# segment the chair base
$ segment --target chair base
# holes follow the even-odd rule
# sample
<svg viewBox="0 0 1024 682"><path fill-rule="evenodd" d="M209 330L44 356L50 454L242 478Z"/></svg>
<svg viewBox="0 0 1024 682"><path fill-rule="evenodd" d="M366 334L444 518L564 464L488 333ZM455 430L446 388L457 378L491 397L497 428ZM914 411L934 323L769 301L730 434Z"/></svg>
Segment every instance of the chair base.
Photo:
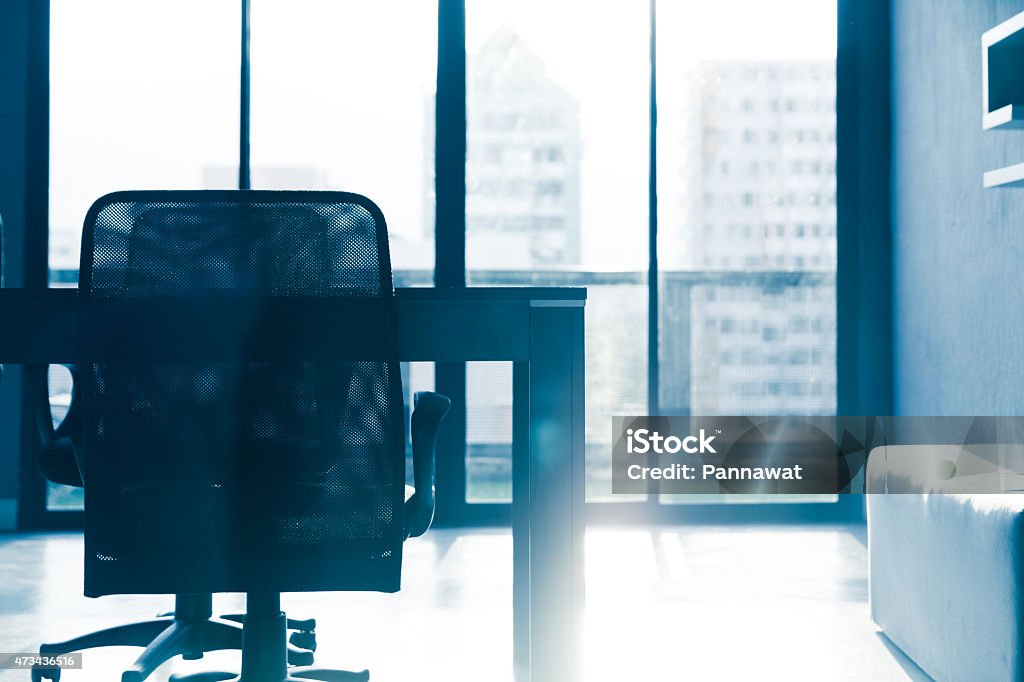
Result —
<svg viewBox="0 0 1024 682"><path fill-rule="evenodd" d="M41 655L58 655L109 646L136 646L145 648L133 665L122 673L121 682L141 682L166 661L179 655L186 660L195 660L212 651L242 648L243 626L233 620L212 617L212 594L177 595L175 612L167 616L106 629L61 642L42 644L39 649ZM286 657L289 664L299 666L312 666L315 646L315 621L288 621L287 625L297 624L311 629L292 633L311 645L308 649L286 644ZM32 681L60 680L60 670L35 668L32 672Z"/></svg>
<svg viewBox="0 0 1024 682"><path fill-rule="evenodd" d="M366 682L370 679L369 670L356 672L310 667L295 667L289 669L284 677L280 677L276 682L302 682L306 680L318 680L326 682ZM239 674L230 672L203 672L185 675L172 675L169 682L250 682L251 678L247 678ZM267 678L260 677L251 682L263 682Z"/></svg>
<svg viewBox="0 0 1024 682"><path fill-rule="evenodd" d="M287 617L280 609L280 593L248 593L247 598L247 611L243 619L241 652L242 656L241 673L215 671L171 676L171 682L298 682L302 680L321 680L327 682L365 682L369 680L369 671L356 672L301 666L290 666L287 654Z"/></svg>

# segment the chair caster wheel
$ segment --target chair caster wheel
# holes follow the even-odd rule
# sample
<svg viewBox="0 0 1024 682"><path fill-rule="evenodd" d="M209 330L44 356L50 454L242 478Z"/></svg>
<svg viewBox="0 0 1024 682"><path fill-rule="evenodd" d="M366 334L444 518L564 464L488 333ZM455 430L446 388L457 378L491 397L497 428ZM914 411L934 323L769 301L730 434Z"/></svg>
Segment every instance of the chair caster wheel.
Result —
<svg viewBox="0 0 1024 682"><path fill-rule="evenodd" d="M311 630L299 630L288 635L288 642L293 645L308 651L316 651L316 633Z"/></svg>
<svg viewBox="0 0 1024 682"><path fill-rule="evenodd" d="M295 631L289 634L289 642L296 647L315 652L317 647L315 631Z"/></svg>
<svg viewBox="0 0 1024 682"><path fill-rule="evenodd" d="M44 680L49 680L56 682L60 680L61 674L60 668L45 668L47 669L33 667L31 671L31 678L32 682L41 682Z"/></svg>

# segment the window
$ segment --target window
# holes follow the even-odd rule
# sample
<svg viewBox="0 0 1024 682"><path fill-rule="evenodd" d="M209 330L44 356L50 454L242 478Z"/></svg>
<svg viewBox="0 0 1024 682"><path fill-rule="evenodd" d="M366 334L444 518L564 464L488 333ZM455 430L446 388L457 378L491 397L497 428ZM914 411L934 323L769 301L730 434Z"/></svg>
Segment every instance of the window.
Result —
<svg viewBox="0 0 1024 682"><path fill-rule="evenodd" d="M106 193L127 189L187 189L237 186L238 112L238 47L238 11L234 4L189 0L173 3L142 3L131 0L50 0L50 216L49 267L51 287L77 284L83 220L92 203ZM70 401L71 376L63 366L50 369L51 410L57 420L62 419ZM82 505L82 490L49 484L45 502L50 509L77 509ZM160 31L123 30L125 26L162 26ZM188 35L188 49L182 50L182 35Z"/></svg>
<svg viewBox="0 0 1024 682"><path fill-rule="evenodd" d="M367 196L379 205L387 220L395 286L423 286L432 284L434 262L433 127L437 48L437 32L423 29L436 24L437 1L382 0L371 3L352 3L329 0L260 0L251 11L251 184L254 189L300 189L352 191ZM407 407L416 391L434 390L433 363L402 363L403 385ZM487 164L502 164L501 148L489 147L478 150ZM407 476L411 478L411 446L407 443ZM339 39L339 27L363 27L344 31L344 39ZM400 14L404 21L393 21Z"/></svg>
<svg viewBox="0 0 1024 682"><path fill-rule="evenodd" d="M51 286L76 284L82 221L91 203L107 192L125 189L237 189L239 180L239 3L186 0L172 4L144 3L133 0L51 0L50 53L51 88L50 233L49 258ZM427 124L432 119L437 47L435 31L421 29L436 23L436 2L337 3L324 0L280 1L257 2L252 14L252 187L279 189L345 189L365 194L380 204L388 220L396 285L430 285L433 266L433 140ZM62 418L70 400L71 375L62 367L50 368L51 409L56 420ZM402 366L407 394L433 387L433 367L414 364ZM81 508L81 490L48 485L47 506L51 509ZM344 40L337 40L338 25L389 26L389 30L348 31ZM374 106L352 106L353 94ZM161 31L124 30L160 24ZM392 22L399 10L409 23Z"/></svg>
<svg viewBox="0 0 1024 682"><path fill-rule="evenodd" d="M359 3L330 0L262 0L253 3L251 48L252 76L252 186L256 189L335 189L363 193L379 205L387 220L396 285L429 283L433 262L433 128L437 49L436 23L438 3L429 1L387 0ZM476 150L490 164L501 165L503 148L490 146Z"/></svg>
<svg viewBox="0 0 1024 682"><path fill-rule="evenodd" d="M835 205L820 198L835 193L834 144L835 113L836 4L814 0L743 1L726 5L658 2L658 36L659 340L659 410L667 414L831 414L836 408L835 325L835 232L817 227L835 223ZM698 229L702 224L756 222L761 229L721 236ZM760 168L763 173L727 176L716 171L725 162ZM711 193L740 197L737 203L692 200ZM742 382L728 361L738 355L744 367ZM687 496L661 496L662 502L687 503ZM713 317L721 320L717 327L706 322ZM696 294L716 291L714 298ZM708 130L717 131L712 145ZM815 108L810 102L830 103Z"/></svg>
<svg viewBox="0 0 1024 682"><path fill-rule="evenodd" d="M587 286L587 500L638 501L610 495L610 416L614 414L829 414L836 409L835 336L835 3L815 0L745 0L729 5L658 2L658 128L650 130L650 7L634 3L466 0L466 280L469 285ZM346 189L371 196L388 218L396 286L431 285L434 267L434 152L438 2L405 0L358 3L329 0L263 0L253 4L251 51L251 181L254 188ZM129 187L236 187L239 155L239 0L183 0L172 8L129 0L51 0L51 281L56 285L76 281L80 227L86 208L103 192ZM470 362L466 370L466 484L459 503L504 503L511 497L511 364ZM649 271L649 147L657 142L658 272ZM407 391L433 387L433 365L402 367ZM51 376L56 414L67 401L68 377L58 369ZM169 28L156 34L123 29L156 23ZM657 319L647 319L650 291L658 292ZM680 500L640 495L648 506ZM565 26L578 26L585 15L585 28L566 40ZM53 505L78 503L58 496Z"/></svg>
<svg viewBox="0 0 1024 682"><path fill-rule="evenodd" d="M500 2L496 0L467 0L467 184L497 176L510 192L477 191L467 195L466 275L470 285L587 285L587 475L589 500L609 497L610 490L610 417L615 414L646 412L647 389L647 151L649 136L649 16L645 6L631 3L594 3L583 0ZM511 421L511 367L470 365L467 374L468 408L467 499L476 503L507 499L510 491ZM495 169L480 163L474 151L485 146L544 149L525 164L507 164ZM586 15L586 28L567 41L564 27L577 24ZM616 50L608 50L608 35L616 36ZM495 125L496 121L517 120L514 126ZM602 272L612 268L619 274L613 277Z"/></svg>
<svg viewBox="0 0 1024 682"><path fill-rule="evenodd" d="M96 199L110 191L129 189L237 188L238 128L238 7L232 3L185 0L173 3L144 3L133 0L51 0L50 51L50 266L52 283L76 283L82 225L87 210ZM160 25L160 31L124 30L126 26L137 27ZM188 49L183 49L182 36L188 36Z"/></svg>

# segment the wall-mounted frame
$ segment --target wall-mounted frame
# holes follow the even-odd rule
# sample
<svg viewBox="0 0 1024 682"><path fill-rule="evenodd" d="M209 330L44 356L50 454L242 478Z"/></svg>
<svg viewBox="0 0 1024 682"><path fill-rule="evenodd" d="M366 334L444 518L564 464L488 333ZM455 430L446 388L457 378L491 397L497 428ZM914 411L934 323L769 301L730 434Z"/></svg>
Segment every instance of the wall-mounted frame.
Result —
<svg viewBox="0 0 1024 682"><path fill-rule="evenodd" d="M982 34L982 77L983 113L982 126L984 131L999 128L1012 129L1024 129L1024 80L1021 67L1024 56L1024 12L1022 12Z"/></svg>
<svg viewBox="0 0 1024 682"><path fill-rule="evenodd" d="M986 31L982 36L982 89L983 107L982 130L1003 130L1024 129L1024 30L1024 11ZM1024 186L1024 163L984 172L983 186L987 188Z"/></svg>

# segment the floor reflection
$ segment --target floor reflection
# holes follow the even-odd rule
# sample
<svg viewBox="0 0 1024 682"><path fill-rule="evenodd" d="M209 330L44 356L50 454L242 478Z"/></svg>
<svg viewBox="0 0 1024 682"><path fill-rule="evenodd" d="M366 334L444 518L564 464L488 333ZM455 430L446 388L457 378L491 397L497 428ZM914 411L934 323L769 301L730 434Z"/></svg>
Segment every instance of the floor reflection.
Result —
<svg viewBox="0 0 1024 682"><path fill-rule="evenodd" d="M599 528L588 531L586 552L587 604L585 619L584 664L586 682L633 680L926 680L922 673L878 633L868 617L866 552L862 527L774 526L740 528L697 526L686 528ZM443 530L406 544L403 592L394 595L347 593L284 595L284 605L290 614L318 619L318 663L357 669L369 666L374 680L511 681L511 538L508 530ZM43 639L56 639L170 609L171 598L122 596L91 600L81 597L82 542L77 534L9 535L0 541L0 651L29 651ZM63 681L116 679L138 650L114 649L86 654L83 671L66 671ZM151 679L162 682L170 673L237 666L237 653L217 653L202 661L169 663ZM218 595L214 606L223 612L240 610L244 600L238 595ZM0 671L0 679L28 679L27 674Z"/></svg>

